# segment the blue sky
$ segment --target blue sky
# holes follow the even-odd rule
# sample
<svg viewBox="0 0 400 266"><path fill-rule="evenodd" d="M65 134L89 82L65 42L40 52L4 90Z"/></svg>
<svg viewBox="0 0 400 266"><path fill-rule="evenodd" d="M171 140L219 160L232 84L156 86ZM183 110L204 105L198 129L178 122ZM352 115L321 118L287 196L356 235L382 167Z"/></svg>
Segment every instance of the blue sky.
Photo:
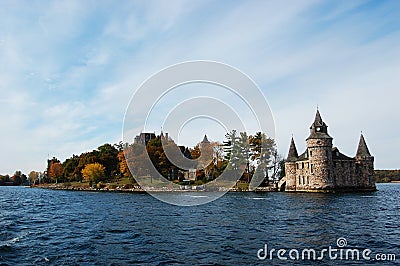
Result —
<svg viewBox="0 0 400 266"><path fill-rule="evenodd" d="M118 1L72 1L0 1L0 137L2 148L0 159L0 174L12 174L16 169L28 173L32 170L44 171L47 157L55 156L63 160L72 155L93 149L105 143L115 143L122 139L122 120L131 95L139 85L151 75L170 65L189 60L211 60L226 63L243 71L257 83L265 95L274 114L278 146L281 153L286 156L291 135L293 134L299 150L303 151L317 104L336 145L346 154L354 156L361 129L375 158L377 168L400 168L397 154L400 149L399 119L400 71L400 1ZM188 132L195 132L193 138L181 139L182 144L192 145L208 129L194 123ZM218 140L217 134L206 132L212 139Z"/></svg>

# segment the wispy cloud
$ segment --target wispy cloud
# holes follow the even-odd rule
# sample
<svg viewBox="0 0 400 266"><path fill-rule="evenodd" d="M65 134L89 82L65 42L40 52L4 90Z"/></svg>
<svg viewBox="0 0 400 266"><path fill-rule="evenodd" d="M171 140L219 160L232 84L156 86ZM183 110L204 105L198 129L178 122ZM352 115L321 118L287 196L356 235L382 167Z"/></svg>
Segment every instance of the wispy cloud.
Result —
<svg viewBox="0 0 400 266"><path fill-rule="evenodd" d="M398 163L392 154L400 148L398 120L399 106L396 101L399 97L400 20L398 14L400 4L394 1L367 2L363 1L295 1L288 4L281 1L252 1L248 2L216 1L126 1L116 4L110 1L40 1L35 3L3 1L0 5L0 114L2 152L0 156L0 173L11 173L18 169L28 172L33 169L44 170L46 156L56 156L63 160L71 155L95 148L105 142L116 142L120 140L124 113L132 92L148 77L166 66L186 60L207 59L224 62L239 68L249 75L260 85L272 108L276 121L278 145L282 154L286 154L290 135L294 134L300 149L304 148L304 141L318 103L337 145L347 154L354 155L360 130L364 131L378 168L396 168Z"/></svg>

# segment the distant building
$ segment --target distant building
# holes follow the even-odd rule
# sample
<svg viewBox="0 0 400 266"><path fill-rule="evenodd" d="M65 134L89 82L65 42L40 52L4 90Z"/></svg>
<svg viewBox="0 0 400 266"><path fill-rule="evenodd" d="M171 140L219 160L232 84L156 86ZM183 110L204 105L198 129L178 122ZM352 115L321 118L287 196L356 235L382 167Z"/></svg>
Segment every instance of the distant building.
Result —
<svg viewBox="0 0 400 266"><path fill-rule="evenodd" d="M141 133L134 138L134 143L138 144L142 144L142 145L146 146L149 141L156 138L156 137L155 133Z"/></svg>
<svg viewBox="0 0 400 266"><path fill-rule="evenodd" d="M285 177L278 183L281 190L294 192L298 191L305 192L322 192L345 191L372 191L376 190L374 174L374 158L370 153L363 135L361 134L357 152L355 157L349 157L341 153L338 148L332 146L332 138L328 133L326 124L322 119L318 109L314 121L310 128L310 136L306 139L307 147L306 151L300 155L298 155L293 136L292 138L286 163L285 164Z"/></svg>

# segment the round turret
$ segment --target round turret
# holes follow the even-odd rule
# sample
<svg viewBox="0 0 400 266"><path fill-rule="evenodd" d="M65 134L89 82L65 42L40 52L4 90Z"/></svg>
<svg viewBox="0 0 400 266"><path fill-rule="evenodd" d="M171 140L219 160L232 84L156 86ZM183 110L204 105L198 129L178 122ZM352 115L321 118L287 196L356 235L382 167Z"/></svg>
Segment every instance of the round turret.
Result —
<svg viewBox="0 0 400 266"><path fill-rule="evenodd" d="M314 123L310 126L310 136L306 139L307 147L306 155L310 163L310 187L313 189L328 189L334 187L334 182L332 158L332 137L328 136L327 126L322 120L319 111L317 111Z"/></svg>

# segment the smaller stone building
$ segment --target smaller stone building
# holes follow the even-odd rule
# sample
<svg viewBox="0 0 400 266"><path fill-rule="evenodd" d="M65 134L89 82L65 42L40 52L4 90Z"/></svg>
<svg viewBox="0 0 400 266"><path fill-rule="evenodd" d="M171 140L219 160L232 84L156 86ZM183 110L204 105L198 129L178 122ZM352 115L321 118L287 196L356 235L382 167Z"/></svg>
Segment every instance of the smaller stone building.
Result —
<svg viewBox="0 0 400 266"><path fill-rule="evenodd" d="M139 144L146 146L148 142L156 137L155 133L141 133L134 138L134 143Z"/></svg>
<svg viewBox="0 0 400 266"><path fill-rule="evenodd" d="M293 138L292 138L287 159L285 165L285 176L280 182L280 189L291 192L324 192L347 191L372 191L376 190L374 175L374 158L370 153L363 135L361 134L357 151L355 157L349 157L341 153L337 147L333 147L332 142L333 138L328 133L326 124L322 119L318 109L314 121L310 128L310 135L306 140L307 147L306 151L299 155Z"/></svg>

